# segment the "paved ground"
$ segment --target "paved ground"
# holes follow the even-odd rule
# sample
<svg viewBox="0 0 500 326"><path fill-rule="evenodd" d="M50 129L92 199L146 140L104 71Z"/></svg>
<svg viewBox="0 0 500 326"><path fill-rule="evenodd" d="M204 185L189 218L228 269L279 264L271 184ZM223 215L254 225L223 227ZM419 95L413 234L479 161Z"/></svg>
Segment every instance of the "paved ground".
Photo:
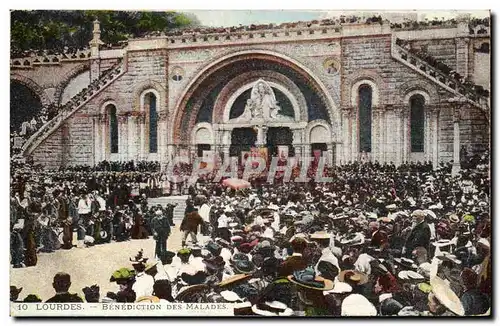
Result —
<svg viewBox="0 0 500 326"><path fill-rule="evenodd" d="M105 244L83 249L75 248L68 250L59 250L53 253L38 253L38 264L33 267L15 269L11 268L10 279L10 284L24 288L20 295L21 300L29 294L36 293L45 301L55 294L51 284L54 276L57 272L65 272L71 274L72 285L69 292L75 292L83 296L82 288L95 284L100 286L101 298L109 291L117 291L117 285L108 281L113 271L121 267L131 267L129 258L134 256L140 249L144 249L145 256L150 258L154 257L155 242L152 238L143 240L131 240L126 242ZM167 248L173 252L181 248L181 242L180 221L176 221L176 226L168 240Z"/></svg>

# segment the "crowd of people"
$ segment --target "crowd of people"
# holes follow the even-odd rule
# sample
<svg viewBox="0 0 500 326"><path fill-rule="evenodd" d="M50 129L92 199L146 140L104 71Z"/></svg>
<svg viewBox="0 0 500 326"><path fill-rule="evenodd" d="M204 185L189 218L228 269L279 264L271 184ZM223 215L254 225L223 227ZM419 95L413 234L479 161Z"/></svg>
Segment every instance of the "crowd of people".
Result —
<svg viewBox="0 0 500 326"><path fill-rule="evenodd" d="M99 243L98 230L104 230L117 241L122 241L120 230L127 229L125 216L141 237L153 236L156 243L155 257L146 258L141 251L132 260L131 266L110 266L110 281L117 284L117 291L100 294L98 284L83 289L86 302L185 302L234 303L234 315L296 316L455 316L488 314L492 305L490 183L488 170L464 169L457 175L451 175L451 164L443 164L433 169L432 165L408 163L398 167L390 164L352 162L339 166L328 168L326 174L332 177L332 183L317 183L312 179L306 183L285 182L270 184L254 179L251 188L239 190L201 179L190 189L185 214L181 224L182 248L176 252L168 250L168 239L173 227L169 208L147 207L147 202L131 200L127 172L120 172L114 177L95 177L94 173L60 172L36 179L37 172L15 172L12 180L11 221L12 243L11 252L13 267L33 262L29 254L37 251L38 242L50 250L51 237L42 232L37 240L35 225L45 226L44 220L62 222L63 233L73 226L85 237ZM54 276L53 285L56 295L46 302L84 302L83 298L69 292L71 275L61 272ZM134 224L130 222L145 212L152 212L148 222ZM11 301L18 301L20 288L11 286ZM69 249L68 234L60 242L54 237L52 242ZM94 216L100 216L112 222L87 223ZM24 302L43 301L34 294L28 294ZM24 219L24 229L15 228Z"/></svg>

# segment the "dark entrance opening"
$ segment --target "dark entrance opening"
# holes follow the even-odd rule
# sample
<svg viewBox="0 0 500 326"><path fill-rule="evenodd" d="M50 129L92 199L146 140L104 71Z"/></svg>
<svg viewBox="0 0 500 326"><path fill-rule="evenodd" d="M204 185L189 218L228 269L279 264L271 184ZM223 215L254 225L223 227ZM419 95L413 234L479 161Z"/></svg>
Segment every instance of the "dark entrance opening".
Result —
<svg viewBox="0 0 500 326"><path fill-rule="evenodd" d="M257 139L257 135L256 131L252 128L237 128L232 130L231 137L231 144L229 153L231 157L237 157L241 160L241 152L246 151L250 151L252 147L254 147Z"/></svg>
<svg viewBox="0 0 500 326"><path fill-rule="evenodd" d="M211 145L209 144L198 144L197 147L197 155L198 157L202 157L203 155L203 151L210 151L211 149Z"/></svg>
<svg viewBox="0 0 500 326"><path fill-rule="evenodd" d="M311 144L311 155L313 158L315 151L320 150L321 150L323 154L323 152L327 151L327 144L325 143L315 143Z"/></svg>
<svg viewBox="0 0 500 326"><path fill-rule="evenodd" d="M10 81L10 122L11 132L16 131L20 131L23 122L29 122L34 117L38 117L39 114L42 108L40 97L30 88L16 81Z"/></svg>
<svg viewBox="0 0 500 326"><path fill-rule="evenodd" d="M279 156L278 150L278 146L283 146L288 145L288 157L292 157L296 154L294 152L294 148L292 145L293 139L293 135L291 130L287 127L273 127L268 129L267 134L267 143L269 159L269 163L273 157Z"/></svg>

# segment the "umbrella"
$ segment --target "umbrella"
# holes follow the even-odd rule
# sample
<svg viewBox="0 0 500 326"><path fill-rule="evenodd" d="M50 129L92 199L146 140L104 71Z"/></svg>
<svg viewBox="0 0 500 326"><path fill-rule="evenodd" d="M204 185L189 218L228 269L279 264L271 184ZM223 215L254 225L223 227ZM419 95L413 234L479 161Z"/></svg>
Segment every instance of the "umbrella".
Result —
<svg viewBox="0 0 500 326"><path fill-rule="evenodd" d="M241 179L234 178L224 179L223 184L224 186L237 190L248 188L252 187L251 186L251 185L248 181Z"/></svg>

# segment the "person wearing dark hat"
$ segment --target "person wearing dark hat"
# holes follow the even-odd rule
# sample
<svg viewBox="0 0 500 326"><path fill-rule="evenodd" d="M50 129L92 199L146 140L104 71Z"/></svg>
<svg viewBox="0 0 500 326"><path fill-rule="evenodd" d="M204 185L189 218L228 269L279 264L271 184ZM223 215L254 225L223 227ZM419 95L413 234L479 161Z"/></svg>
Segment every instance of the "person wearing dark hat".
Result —
<svg viewBox="0 0 500 326"><path fill-rule="evenodd" d="M93 286L83 288L82 291L84 293L86 302L92 303L91 302L95 303L99 302L100 293L100 289L98 285L91 285Z"/></svg>
<svg viewBox="0 0 500 326"><path fill-rule="evenodd" d="M467 316L485 314L490 307L490 301L489 297L485 294L479 291L477 284L478 275L470 268L464 268L461 274L461 280L464 290L464 292L460 298L461 303Z"/></svg>
<svg viewBox="0 0 500 326"><path fill-rule="evenodd" d="M175 302L174 298L172 296L172 287L170 281L169 281L165 279L161 279L156 281L155 282L153 288L153 295L159 298L161 303L162 302Z"/></svg>
<svg viewBox="0 0 500 326"><path fill-rule="evenodd" d="M417 210L412 213L413 221L412 227L404 245L402 254L406 257L411 257L412 252L416 247L420 247L429 248L430 242L431 232L429 227L425 221L425 212L421 210Z"/></svg>
<svg viewBox="0 0 500 326"><path fill-rule="evenodd" d="M52 285L56 292L55 296L54 296L46 301L48 303L53 303L76 302L83 302L82 298L81 298L76 294L72 294L68 292L71 285L71 280L70 275L66 273L60 272L55 275Z"/></svg>
<svg viewBox="0 0 500 326"><path fill-rule="evenodd" d="M153 232L153 237L156 241L155 252L155 256L160 260L164 255L167 250L167 244L168 238L171 232L171 227L169 223L168 218L164 215L162 211L158 209L155 213L155 217L153 218L151 227Z"/></svg>
<svg viewBox="0 0 500 326"><path fill-rule="evenodd" d="M73 242L73 237L72 220L69 215L69 201L64 192L57 190L56 189L53 193L57 203L57 207L58 219L62 225L63 229L63 244L62 249L70 249L73 247L72 240Z"/></svg>
<svg viewBox="0 0 500 326"><path fill-rule="evenodd" d="M22 287L20 288L15 287L17 286L10 286L10 301L13 302L17 302L19 295L23 289Z"/></svg>
<svg viewBox="0 0 500 326"><path fill-rule="evenodd" d="M303 257L303 253L307 247L307 243L305 239L298 237L292 240L291 245L293 251L292 255L285 260L281 265L278 271L278 275L281 277L286 277L293 274L293 272L303 270L308 266L306 259Z"/></svg>
<svg viewBox="0 0 500 326"><path fill-rule="evenodd" d="M37 303L42 302L42 300L38 295L34 294L30 294L26 296L22 302L31 303Z"/></svg>
<svg viewBox="0 0 500 326"><path fill-rule="evenodd" d="M133 283L132 289L136 294L137 298L145 296L151 296L153 290L154 280L152 276L145 273L146 266L148 258L143 257L143 249L135 256L134 260L131 259L133 267L135 271L135 276L136 274L134 285Z"/></svg>
<svg viewBox="0 0 500 326"><path fill-rule="evenodd" d="M303 270L293 272L293 274L288 276L288 280L296 285L299 300L296 307L293 307L295 311L304 311L306 317L317 316L324 316L333 315L333 307L330 306L324 295L324 291L329 291L333 289L334 285L333 281L317 276L313 268L310 267Z"/></svg>

